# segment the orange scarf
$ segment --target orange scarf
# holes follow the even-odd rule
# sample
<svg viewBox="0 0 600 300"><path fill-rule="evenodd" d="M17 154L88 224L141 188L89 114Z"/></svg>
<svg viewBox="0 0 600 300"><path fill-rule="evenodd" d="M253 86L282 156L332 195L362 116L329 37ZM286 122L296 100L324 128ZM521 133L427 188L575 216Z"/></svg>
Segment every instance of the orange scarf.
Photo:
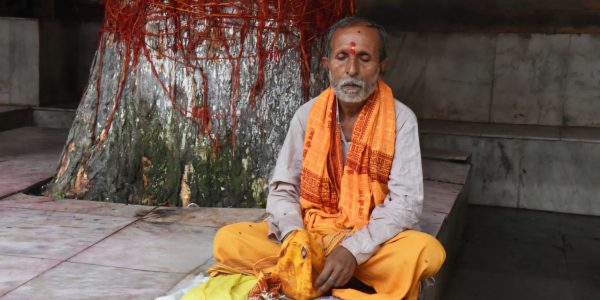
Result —
<svg viewBox="0 0 600 300"><path fill-rule="evenodd" d="M354 125L351 143L344 166L342 160L341 132L336 120L337 105L335 95L331 87L319 95L312 106L307 123L304 145L303 161L301 177L300 202L303 210L305 227L309 230L328 234L334 231L348 230L356 231L368 223L372 209L383 201L388 192L387 184L394 153L396 123L394 98L390 88L380 79L376 90L363 107Z"/></svg>

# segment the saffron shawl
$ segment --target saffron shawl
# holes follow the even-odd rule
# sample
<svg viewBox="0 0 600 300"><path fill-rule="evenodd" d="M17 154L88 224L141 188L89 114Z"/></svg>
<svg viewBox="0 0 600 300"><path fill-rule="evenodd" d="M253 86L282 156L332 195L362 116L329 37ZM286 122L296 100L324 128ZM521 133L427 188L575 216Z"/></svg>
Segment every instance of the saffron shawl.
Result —
<svg viewBox="0 0 600 300"><path fill-rule="evenodd" d="M343 231L356 231L368 223L372 209L383 201L388 192L387 184L394 154L396 122L394 97L390 88L380 80L375 91L363 107L354 125L349 151L344 165L342 161L341 133L337 121L336 114L337 106L335 94L331 87L319 95L311 108L306 127L301 178L300 201L303 212L306 229L326 234Z"/></svg>

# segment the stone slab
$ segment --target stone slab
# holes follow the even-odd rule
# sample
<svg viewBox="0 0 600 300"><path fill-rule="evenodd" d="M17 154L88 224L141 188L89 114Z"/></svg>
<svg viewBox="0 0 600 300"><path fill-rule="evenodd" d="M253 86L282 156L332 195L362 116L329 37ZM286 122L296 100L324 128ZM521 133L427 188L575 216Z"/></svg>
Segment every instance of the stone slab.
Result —
<svg viewBox="0 0 600 300"><path fill-rule="evenodd" d="M562 34L533 34L529 35L499 34L497 38L496 57L494 72L494 85L491 114L491 121L501 123L551 125L561 125L563 116L563 97L568 69L567 59L570 41L570 35Z"/></svg>
<svg viewBox="0 0 600 300"><path fill-rule="evenodd" d="M39 32L38 21L33 19L15 18L0 18L0 52L0 103L5 104L28 105L39 105Z"/></svg>
<svg viewBox="0 0 600 300"><path fill-rule="evenodd" d="M0 103L5 104L11 103L10 94L10 86L11 62L12 55L11 52L10 23L7 21L0 21Z"/></svg>
<svg viewBox="0 0 600 300"><path fill-rule="evenodd" d="M152 223L139 221L120 231L69 260L74 262L84 263L151 271L187 273L212 258L212 241L216 232L215 228L174 223Z"/></svg>
<svg viewBox="0 0 600 300"><path fill-rule="evenodd" d="M40 68L39 25L38 21L34 19L12 19L10 27L12 50L12 54L11 61L12 69L10 81L11 86L10 93L10 102L13 104L26 105L39 105L39 72Z"/></svg>
<svg viewBox="0 0 600 300"><path fill-rule="evenodd" d="M0 131L3 131L26 126L32 126L32 110L28 107L22 106L0 105Z"/></svg>
<svg viewBox="0 0 600 300"><path fill-rule="evenodd" d="M463 251L462 255L469 258L461 262L461 268L485 270L497 272L512 273L517 273L525 275L546 276L550 276L556 278L568 279L567 263L565 258L564 251L561 247L551 247L546 244L524 242L519 240L515 240L486 238L468 241L471 245ZM503 255L491 259L484 253L492 253L500 247L506 249Z"/></svg>
<svg viewBox="0 0 600 300"><path fill-rule="evenodd" d="M433 236L437 236L440 231L441 227L442 227L447 216L447 214L433 211L433 208L428 207L424 207L421 217L419 221L419 225L420 231L427 233Z"/></svg>
<svg viewBox="0 0 600 300"><path fill-rule="evenodd" d="M167 208L161 207L153 211L143 218L144 221L154 223L179 223L183 224L205 226L219 228L228 224L240 222L256 222L266 218L265 209L259 208L225 208L209 207L189 208L185 209L177 208Z"/></svg>
<svg viewBox="0 0 600 300"><path fill-rule="evenodd" d="M426 180L424 183L424 192L423 211L441 213L448 215L452 209L457 198L463 187L463 185L438 182Z"/></svg>
<svg viewBox="0 0 600 300"><path fill-rule="evenodd" d="M37 127L48 128L71 128L71 126L75 117L75 109L44 108L37 108L33 110L33 125Z"/></svg>
<svg viewBox="0 0 600 300"><path fill-rule="evenodd" d="M470 161L472 166L470 183L466 187L469 203L508 207L518 207L520 153L522 140L512 139L500 139L440 134L422 134L420 141L423 148L439 148L473 153Z"/></svg>
<svg viewBox="0 0 600 300"><path fill-rule="evenodd" d="M565 249L568 268L569 273L574 283L574 289L575 299L583 299L587 300L596 299L600 293L600 286L597 285L600 280L600 259L598 255L600 248L600 240L586 237L566 235L565 238Z"/></svg>
<svg viewBox="0 0 600 300"><path fill-rule="evenodd" d="M485 125L484 123L460 122L439 120L438 120L425 119L419 121L419 130L421 134L447 134L456 135L477 136L481 136L481 134ZM454 149L449 150L454 152Z"/></svg>
<svg viewBox="0 0 600 300"><path fill-rule="evenodd" d="M0 104L0 113L11 112L17 111L25 109L29 109L30 108L26 106L10 105L4 105Z"/></svg>
<svg viewBox="0 0 600 300"><path fill-rule="evenodd" d="M481 206L470 206L464 244L462 248L465 253L460 255L455 274L449 286L453 293L445 295L444 299L459 299L464 300L491 299L597 299L600 294L598 288L598 268L600 245L599 235L600 218L596 217L536 211L521 209L497 208ZM591 286L579 285L581 278L589 279L596 289L592 294ZM479 276L465 277L463 271L476 271ZM531 291L522 289L519 284L530 283L529 287ZM580 264L581 269L570 263L571 259ZM557 295L548 294L550 290ZM556 283L559 287L549 286ZM507 286L504 281L510 279ZM591 293L583 295L586 290Z"/></svg>
<svg viewBox="0 0 600 300"><path fill-rule="evenodd" d="M62 260L66 259L89 247L130 223L135 219L109 216L99 216L73 213L13 208L6 208L2 207L0 213L0 254Z"/></svg>
<svg viewBox="0 0 600 300"><path fill-rule="evenodd" d="M395 32L391 31L388 46L388 59L389 63L383 78L391 88L396 99L410 107L416 115L421 116L423 113L423 101L425 89L425 76L428 58L428 34L409 32Z"/></svg>
<svg viewBox="0 0 600 300"><path fill-rule="evenodd" d="M517 300L540 299L564 299L575 300L580 298L572 298L572 286L569 280L565 278L561 278L555 279L544 276L526 275L515 276L511 273L472 269L461 269L454 274L453 281L459 283L451 285L449 290L444 295L444 300L474 300L478 299L495 300L510 299Z"/></svg>
<svg viewBox="0 0 600 300"><path fill-rule="evenodd" d="M453 161L464 163L469 162L471 154L467 152L457 151L452 151L444 149L422 148L421 150L422 158L427 159Z"/></svg>
<svg viewBox="0 0 600 300"><path fill-rule="evenodd" d="M565 217L561 218L560 223L560 230L561 234L565 235L578 236L582 236L598 240L600 240L600 218L593 216L577 216L577 218L572 218L571 215L564 215Z"/></svg>
<svg viewBox="0 0 600 300"><path fill-rule="evenodd" d="M589 128L581 127L563 127L560 129L561 141L578 142L600 143L600 128L596 128L588 127Z"/></svg>
<svg viewBox="0 0 600 300"><path fill-rule="evenodd" d="M110 203L84 200L64 199L54 199L49 197L28 195L20 193L0 200L0 207L42 210L49 211L55 211L69 213L78 213L91 215L108 216L131 218L142 217L151 212L156 207L139 205L130 205L118 203Z"/></svg>
<svg viewBox="0 0 600 300"><path fill-rule="evenodd" d="M0 297L3 295L16 288L40 274L60 263L62 261L56 260L45 259L26 257L0 255L0 280Z"/></svg>
<svg viewBox="0 0 600 300"><path fill-rule="evenodd" d="M474 34L434 33L428 35L428 59L425 77L425 90L423 100L423 118L478 122L485 122L489 121L493 79L493 67L495 55L495 35Z"/></svg>
<svg viewBox="0 0 600 300"><path fill-rule="evenodd" d="M468 188L468 198L470 203L475 204L488 205L506 207L518 207L520 174L520 159L522 144L522 140L514 139L504 139L482 138L478 141L473 141L477 147L478 155L472 157L472 165L477 167L472 169L471 181Z"/></svg>
<svg viewBox="0 0 600 300"><path fill-rule="evenodd" d="M71 263L65 262L4 296L5 300L40 299L91 299L152 299L161 295L176 283L184 275L177 273L153 272L95 265Z"/></svg>
<svg viewBox="0 0 600 300"><path fill-rule="evenodd" d="M467 224L477 224L477 226L469 226L464 237L469 243L472 241L477 242L484 241L484 243L494 242L503 243L527 243L546 246L559 249L563 247L565 234L577 232L574 229L578 228L580 224L574 224L568 221L572 219L570 215L558 214L549 212L533 211L523 209L490 207L480 206L470 206ZM580 215L577 219L586 218ZM566 230L557 230L564 227ZM596 228L600 228L600 222L597 222L599 226ZM565 224L561 221L567 221Z"/></svg>
<svg viewBox="0 0 600 300"><path fill-rule="evenodd" d="M482 137L516 139L539 140L560 140L560 131L559 127L553 126L522 125L504 124L486 124L483 128Z"/></svg>
<svg viewBox="0 0 600 300"><path fill-rule="evenodd" d="M471 162L473 166L472 175L473 180L468 187L469 203L476 204L522 208L591 215L600 215L600 207L597 200L600 179L596 171L600 156L600 144L596 138L600 138L600 131L593 128L570 128L554 126L520 125L508 125L494 124L486 127L480 138L466 135L436 134L429 133L421 135L421 143L423 148L436 148L455 149L472 153Z"/></svg>
<svg viewBox="0 0 600 300"><path fill-rule="evenodd" d="M600 35L580 34L582 35L572 35L568 60L569 64L568 69L567 85L565 93L564 112L564 125L571 126L600 126L600 120L597 115L600 115L600 101L597 100L600 96L600 64Z"/></svg>
<svg viewBox="0 0 600 300"><path fill-rule="evenodd" d="M521 162L520 202L519 207L533 209L570 213L594 215L600 215L600 203L597 198L600 193L600 174L597 169L600 164L600 144L541 141L529 141L523 145Z"/></svg>
<svg viewBox="0 0 600 300"><path fill-rule="evenodd" d="M423 159L422 162L423 174L423 178L426 180L437 181L465 185L470 169L470 165L467 164L427 159Z"/></svg>

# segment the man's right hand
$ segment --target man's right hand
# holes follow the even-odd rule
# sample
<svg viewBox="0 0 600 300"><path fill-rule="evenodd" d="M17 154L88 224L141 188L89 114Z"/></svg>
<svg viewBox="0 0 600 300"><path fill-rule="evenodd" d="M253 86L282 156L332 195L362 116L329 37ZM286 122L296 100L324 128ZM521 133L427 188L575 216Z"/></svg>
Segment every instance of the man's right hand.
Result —
<svg viewBox="0 0 600 300"><path fill-rule="evenodd" d="M352 277L357 266L357 262L353 254L348 250L342 246L338 245L327 257L325 261L325 265L323 270L316 280L315 282L315 286L321 293L325 293L335 287L340 287L349 282Z"/></svg>

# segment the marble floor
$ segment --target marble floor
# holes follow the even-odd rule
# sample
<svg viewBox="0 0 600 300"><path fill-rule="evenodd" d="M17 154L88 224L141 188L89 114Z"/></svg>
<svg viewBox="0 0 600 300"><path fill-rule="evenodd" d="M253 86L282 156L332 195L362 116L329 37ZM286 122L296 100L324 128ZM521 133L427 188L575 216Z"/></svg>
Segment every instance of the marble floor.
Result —
<svg viewBox="0 0 600 300"><path fill-rule="evenodd" d="M29 127L0 131L0 299L151 299L187 286L191 280L204 271L214 262L212 256L212 240L217 229L226 224L244 221L258 221L265 218L264 209L218 208L169 208L65 199L57 199L27 194L54 175L68 130ZM447 154L439 153L423 160L425 184L425 203L420 228L437 237L446 245L455 244L449 229L459 216L455 205L467 180L470 169L468 164L444 161Z"/></svg>
<svg viewBox="0 0 600 300"><path fill-rule="evenodd" d="M469 206L468 217L463 244L443 300L491 300L500 299L525 300L550 299L573 300L585 300L600 299L600 217L585 216L506 208L478 206Z"/></svg>
<svg viewBox="0 0 600 300"><path fill-rule="evenodd" d="M180 209L106 203L81 200L57 200L41 196L33 196L19 193L0 200L0 299L40 299L40 295L45 299L151 299L165 294L184 279L206 269L212 263L212 239L217 229L225 223L244 221L258 221L264 218L264 209L227 209L227 216L223 219L224 211L220 208L200 208Z"/></svg>

